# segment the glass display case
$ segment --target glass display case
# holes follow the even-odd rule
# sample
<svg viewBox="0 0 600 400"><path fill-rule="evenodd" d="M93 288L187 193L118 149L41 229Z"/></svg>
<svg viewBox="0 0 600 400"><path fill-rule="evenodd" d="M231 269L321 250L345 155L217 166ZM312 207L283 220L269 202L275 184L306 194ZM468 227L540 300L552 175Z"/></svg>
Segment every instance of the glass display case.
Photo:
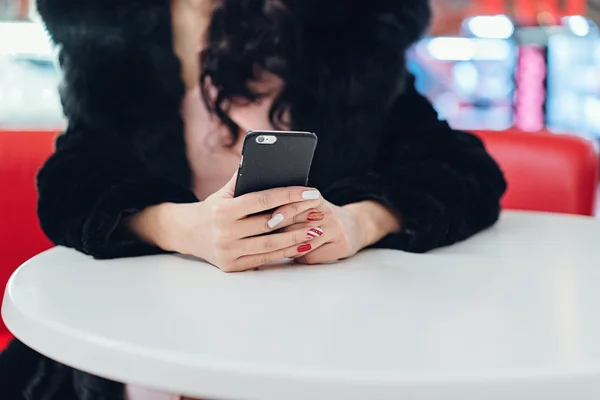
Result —
<svg viewBox="0 0 600 400"><path fill-rule="evenodd" d="M450 37L427 38L417 44L409 54L409 69L417 76L417 88L431 100L441 118L446 119L454 128L469 130L473 129L502 130L513 126L513 111L514 75L517 51L514 43L506 39Z"/></svg>
<svg viewBox="0 0 600 400"><path fill-rule="evenodd" d="M596 35L587 35L583 36L570 33L553 34L549 39L547 52L548 66L547 93L547 127L554 132L576 132L581 135L589 138L600 139L600 37Z"/></svg>
<svg viewBox="0 0 600 400"><path fill-rule="evenodd" d="M559 25L514 26L511 20L504 16L475 16L464 21L462 36L427 38L415 45L409 52L409 68L417 77L418 89L431 100L439 115L457 129L474 130L502 130L513 127L526 132L547 131L559 133L569 133L600 140L600 36L596 25L582 16L563 17Z"/></svg>

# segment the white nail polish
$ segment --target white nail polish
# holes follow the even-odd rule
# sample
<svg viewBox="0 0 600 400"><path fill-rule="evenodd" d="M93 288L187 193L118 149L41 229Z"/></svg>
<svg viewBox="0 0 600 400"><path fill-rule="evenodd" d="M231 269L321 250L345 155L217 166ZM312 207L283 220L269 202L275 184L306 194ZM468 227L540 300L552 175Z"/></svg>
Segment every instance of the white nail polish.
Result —
<svg viewBox="0 0 600 400"><path fill-rule="evenodd" d="M282 223L284 219L284 215L280 213L276 214L267 222L267 224L271 229L277 226Z"/></svg>
<svg viewBox="0 0 600 400"><path fill-rule="evenodd" d="M302 193L302 198L305 200L315 200L320 198L320 192L316 190L307 190Z"/></svg>

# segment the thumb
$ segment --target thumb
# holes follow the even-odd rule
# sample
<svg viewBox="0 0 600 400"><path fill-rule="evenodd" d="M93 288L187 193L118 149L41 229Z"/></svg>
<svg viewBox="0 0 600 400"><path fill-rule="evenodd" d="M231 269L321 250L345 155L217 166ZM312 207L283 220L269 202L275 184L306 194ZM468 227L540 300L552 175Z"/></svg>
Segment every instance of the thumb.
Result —
<svg viewBox="0 0 600 400"><path fill-rule="evenodd" d="M238 172L236 169L236 171L232 177L217 193L220 197L225 198L233 198L235 190L237 179Z"/></svg>

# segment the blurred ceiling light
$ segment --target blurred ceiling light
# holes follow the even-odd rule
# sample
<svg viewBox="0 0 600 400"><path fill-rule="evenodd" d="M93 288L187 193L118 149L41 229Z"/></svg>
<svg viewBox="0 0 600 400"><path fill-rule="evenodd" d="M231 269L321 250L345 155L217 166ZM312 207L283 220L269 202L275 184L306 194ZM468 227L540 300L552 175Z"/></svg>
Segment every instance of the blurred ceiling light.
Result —
<svg viewBox="0 0 600 400"><path fill-rule="evenodd" d="M586 36L590 33L590 23L585 17L581 16L571 16L569 17L565 17L564 20L565 25L569 28L572 33L576 35L581 37Z"/></svg>
<svg viewBox="0 0 600 400"><path fill-rule="evenodd" d="M54 51L49 38L42 24L31 22L0 22L0 55L25 56L49 58L53 57Z"/></svg>
<svg viewBox="0 0 600 400"><path fill-rule="evenodd" d="M467 38L451 37L437 37L429 40L427 44L427 49L432 57L439 60L454 61L467 61L472 60L475 54L475 46L473 41Z"/></svg>
<svg viewBox="0 0 600 400"><path fill-rule="evenodd" d="M508 39L513 35L515 28L510 18L505 15L495 15L493 16L476 16L471 18L466 21L466 27L473 36L481 38L496 39Z"/></svg>
<svg viewBox="0 0 600 400"><path fill-rule="evenodd" d="M473 60L488 61L501 61L509 59L513 53L511 45L508 41L504 40L463 38L459 37L439 37L430 39L426 42L427 50L432 58L443 61L469 61Z"/></svg>
<svg viewBox="0 0 600 400"><path fill-rule="evenodd" d="M454 65L453 71L454 83L462 93L469 95L476 91L477 87L479 83L479 73L476 66L472 63L468 62L459 62Z"/></svg>

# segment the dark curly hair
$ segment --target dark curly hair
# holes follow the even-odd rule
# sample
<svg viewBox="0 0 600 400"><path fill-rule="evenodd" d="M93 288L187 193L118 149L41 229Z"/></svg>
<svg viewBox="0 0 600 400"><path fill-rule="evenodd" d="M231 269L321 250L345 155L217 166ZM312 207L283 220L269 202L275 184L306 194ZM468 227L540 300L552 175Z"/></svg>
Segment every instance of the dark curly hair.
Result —
<svg viewBox="0 0 600 400"><path fill-rule="evenodd" d="M282 125L282 117L289 119L291 129L313 131L320 137L312 168L343 176L351 175L347 162L336 157L353 156L352 168L357 171L368 169L379 151L371 143L370 132L379 133L391 115L390 107L401 92L405 81L405 51L427 29L430 13L428 0L214 0L217 4L207 36L207 46L203 52L201 77L204 99L208 106L229 128L234 144L240 130L227 115L232 102L255 101L265 95L254 91L251 82L270 72L283 80L284 88L272 104L269 117L276 128ZM179 133L184 123L179 114L185 87L182 81L175 82L171 78L181 73L181 64L172 50L173 38L169 0L37 0L38 8L54 41L62 47L61 58L64 75L62 96L65 113L71 126L92 126L95 133L128 138L138 157L160 173L180 177L183 185L191 179L187 160L180 158L186 144ZM340 148L340 144L352 149L320 156L321 149ZM216 100L209 97L205 88L209 78L216 89ZM312 177L316 185L319 177Z"/></svg>
<svg viewBox="0 0 600 400"><path fill-rule="evenodd" d="M370 0L366 2L350 0L220 0L213 14L207 37L207 44L201 55L202 70L200 80L204 100L208 107L229 129L235 142L239 134L239 127L228 116L229 107L235 102L256 102L269 93L258 93L250 87L266 72L282 78L285 87L272 104L269 117L274 127L281 128L285 111L289 110L293 128L316 131L323 129L343 135L348 129L376 129L375 124L385 116L392 101L401 90L405 72L405 50L423 34L431 15L427 0ZM216 89L216 98L211 98L206 84L210 81ZM323 127L307 126L309 121L326 121Z"/></svg>
<svg viewBox="0 0 600 400"><path fill-rule="evenodd" d="M291 68L299 54L299 32L297 22L284 4L278 1L268 0L223 0L214 10L207 36L207 44L201 55L202 72L200 78L200 85L205 103L230 130L235 139L240 129L228 115L228 108L232 103L241 101L254 102L259 100L270 93L259 93L251 88L251 83L260 81L265 72L272 73L287 83L291 80ZM275 100L270 112L271 123L276 127L281 127L284 112L289 105L286 99L286 88ZM217 90L216 98L211 98L208 87L210 82Z"/></svg>

